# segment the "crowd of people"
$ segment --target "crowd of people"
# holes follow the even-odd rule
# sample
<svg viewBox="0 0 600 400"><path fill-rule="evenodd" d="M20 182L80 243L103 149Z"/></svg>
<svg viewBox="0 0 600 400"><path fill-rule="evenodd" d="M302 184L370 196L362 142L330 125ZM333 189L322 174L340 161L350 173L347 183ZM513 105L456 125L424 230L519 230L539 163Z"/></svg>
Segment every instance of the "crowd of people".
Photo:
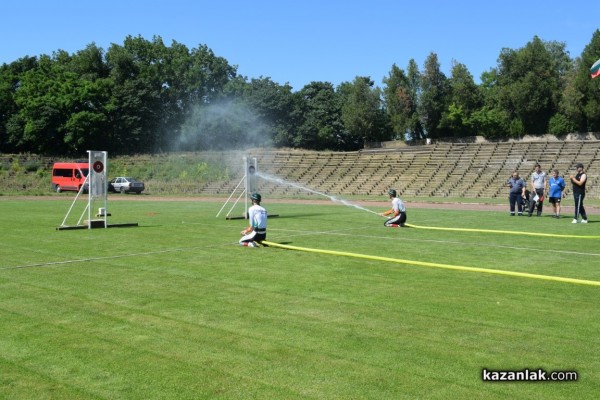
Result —
<svg viewBox="0 0 600 400"><path fill-rule="evenodd" d="M566 185L565 180L559 176L559 171L555 169L551 171L551 176L547 177L546 173L541 170L541 165L536 163L528 185L524 179L520 177L518 171L513 172L512 177L506 182L506 186L509 187L509 207L511 216L522 216L525 212L530 218L535 212L538 217L542 215L544 201L547 196L553 211L552 217L557 218L561 218L561 202ZM572 190L574 198L574 217L571 223L586 223L588 222L584 204L587 176L584 170L584 165L578 162L575 166L577 172L568 177L572 185Z"/></svg>

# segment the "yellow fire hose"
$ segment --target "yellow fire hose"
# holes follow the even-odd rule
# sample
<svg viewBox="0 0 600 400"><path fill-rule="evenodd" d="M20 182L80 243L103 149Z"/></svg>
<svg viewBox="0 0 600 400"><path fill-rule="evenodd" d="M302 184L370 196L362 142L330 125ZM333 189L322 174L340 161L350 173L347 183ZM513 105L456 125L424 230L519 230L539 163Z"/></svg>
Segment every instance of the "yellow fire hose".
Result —
<svg viewBox="0 0 600 400"><path fill-rule="evenodd" d="M600 286L600 281L587 280L563 277L518 272L462 266L400 259L346 252L300 247L281 244L268 241L263 241L262 243L269 246L283 249L316 253L365 259L426 267L453 270L501 275L517 277L569 283L596 286Z"/></svg>
<svg viewBox="0 0 600 400"><path fill-rule="evenodd" d="M600 239L600 236L571 235L528 232L516 231L494 230L463 228L435 227L421 226L410 224L405 224L405 226L418 229L435 230L455 231L466 232L492 233L497 234L505 234L520 235L533 236L548 237L567 238L590 239Z"/></svg>

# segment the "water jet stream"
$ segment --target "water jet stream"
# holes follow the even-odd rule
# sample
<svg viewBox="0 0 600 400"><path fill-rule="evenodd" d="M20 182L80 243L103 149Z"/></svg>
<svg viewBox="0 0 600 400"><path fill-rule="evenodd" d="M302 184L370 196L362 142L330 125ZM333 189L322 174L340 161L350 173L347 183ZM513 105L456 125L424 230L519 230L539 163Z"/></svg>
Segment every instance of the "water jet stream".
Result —
<svg viewBox="0 0 600 400"><path fill-rule="evenodd" d="M343 199L338 198L334 196L308 188L296 183L287 181L281 178L260 172L256 172L256 176L257 176L266 180L285 185L289 186L328 198L332 201L335 202L364 211L378 215L380 215L376 212L371 210Z"/></svg>

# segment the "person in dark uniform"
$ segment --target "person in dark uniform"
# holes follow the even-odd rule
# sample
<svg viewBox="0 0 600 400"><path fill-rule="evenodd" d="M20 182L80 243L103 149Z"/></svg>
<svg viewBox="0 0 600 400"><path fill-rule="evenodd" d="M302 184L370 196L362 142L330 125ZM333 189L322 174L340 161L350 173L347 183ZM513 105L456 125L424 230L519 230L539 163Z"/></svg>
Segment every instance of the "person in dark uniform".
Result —
<svg viewBox="0 0 600 400"><path fill-rule="evenodd" d="M585 188L587 179L587 175L584 171L584 166L580 163L576 163L577 173L574 175L570 175L570 179L573 185L573 192L575 203L575 214L572 223L578 223L579 216L581 216L581 223L587 223L587 217L583 202L585 197Z"/></svg>
<svg viewBox="0 0 600 400"><path fill-rule="evenodd" d="M510 188L509 195L510 215L513 216L515 215L515 204L517 207L519 216L522 216L523 208L523 199L525 196L526 184L524 180L520 177L517 171L515 171L505 185Z"/></svg>

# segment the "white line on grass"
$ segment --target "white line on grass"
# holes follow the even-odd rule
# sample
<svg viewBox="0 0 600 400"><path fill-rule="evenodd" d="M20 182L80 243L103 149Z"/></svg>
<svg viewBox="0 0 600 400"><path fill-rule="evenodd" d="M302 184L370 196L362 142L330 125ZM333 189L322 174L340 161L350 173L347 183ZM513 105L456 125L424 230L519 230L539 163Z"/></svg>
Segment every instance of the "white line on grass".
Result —
<svg viewBox="0 0 600 400"><path fill-rule="evenodd" d="M183 252L191 250L214 248L222 246L226 246L234 244L232 241L227 243L217 244L206 246L199 246L183 248L166 249L148 252L134 253L130 253L118 255L95 257L91 257L79 259L42 263L29 264L17 266L0 267L0 270L22 269L26 268L58 266L83 262L98 261L124 258L142 256L161 254L173 252ZM238 242L234 243L238 245Z"/></svg>

